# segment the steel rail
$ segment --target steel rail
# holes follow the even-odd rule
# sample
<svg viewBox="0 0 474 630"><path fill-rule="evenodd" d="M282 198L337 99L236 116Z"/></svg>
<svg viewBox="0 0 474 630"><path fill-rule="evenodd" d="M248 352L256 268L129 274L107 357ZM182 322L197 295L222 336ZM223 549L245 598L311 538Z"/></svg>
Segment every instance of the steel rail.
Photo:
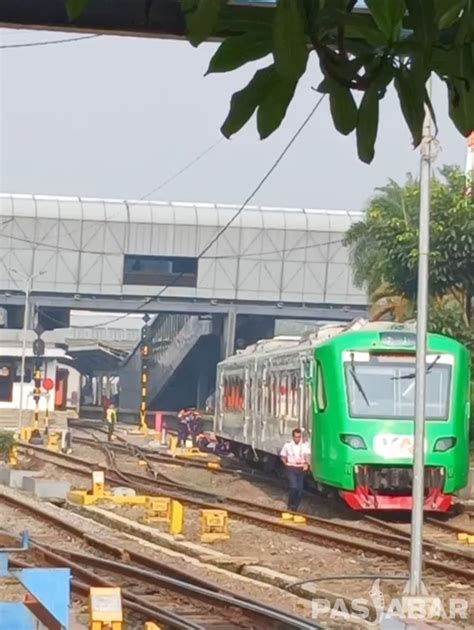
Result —
<svg viewBox="0 0 474 630"><path fill-rule="evenodd" d="M54 553L62 558L66 555L81 563L139 580L155 585L158 583L179 592L183 590L198 596L204 600L210 599L211 603L218 601L229 606L234 606L272 620L284 623L291 627L295 627L299 630L313 630L321 627L294 615L280 612L265 604L255 603L251 600L245 601L244 599L219 593L169 577L158 572L151 571L120 562L88 554L65 550L59 554L46 546L35 544L36 548L40 550L45 549L49 552Z"/></svg>
<svg viewBox="0 0 474 630"><path fill-rule="evenodd" d="M155 621L159 623L167 623L172 628L179 630L207 630L206 627L189 621L183 620L178 616L171 612L167 612L161 607L155 606L151 604L143 597L137 596L128 589L121 588L122 602L125 607L141 615L148 621ZM93 572L57 553L51 552L46 549L42 549L31 540L32 548L41 552L45 559L49 561L53 566L65 567L70 568L74 576L80 576L83 580L72 579L72 588L87 598L91 587L97 586L113 588L119 586L115 583L98 576ZM31 568L36 565L15 559L10 561L10 565L23 568L27 567Z"/></svg>
<svg viewBox="0 0 474 630"><path fill-rule="evenodd" d="M330 543L338 547L361 551L367 554L392 558L405 563L409 561L409 551L381 545L372 541L379 532L341 523L334 524L332 521L307 515L308 522L331 529L338 528L344 530L344 535L339 535L331 531L325 531L320 528L299 525L286 521L278 521L268 516L249 512L249 510L262 511L275 515L281 515L280 510L251 503L244 500L217 496L207 492L197 491L186 485L186 492L213 497L214 502L210 503L172 491L166 490L167 496L193 506L205 509L215 507L217 500L221 509L225 509L230 514L242 520L255 524L263 525L270 529L296 536L300 539L314 543ZM474 570L459 565L460 562L467 562L471 559L455 550L443 548L442 551L434 541L426 541L428 545L439 550L446 559L452 560L457 564L449 564L424 556L425 566L437 572L452 575L474 581ZM157 483L165 487L171 485L133 473L124 473L117 469L106 469L105 474L107 482L119 483L148 494L157 492ZM390 542L406 547L410 541L399 533ZM72 458L59 453L52 453L41 447L34 445L34 450L42 450L54 456ZM356 535L369 537L369 541L353 538ZM83 466L84 460L73 458ZM384 534L386 541L388 534ZM240 506L235 508L233 504Z"/></svg>
<svg viewBox="0 0 474 630"><path fill-rule="evenodd" d="M275 607L264 604L236 594L208 580L191 576L188 573L122 545L118 547L102 539L91 535L70 521L50 513L19 498L0 493L0 500L13 505L43 519L83 540L90 546L103 553L104 551L122 559L125 552L130 560L138 564L142 564L153 571L141 571L155 581L160 581L177 590L185 590L207 600L212 599L256 613L260 610L260 614L278 621L285 621L288 627L306 630L325 630L323 626L310 622L303 618L284 611ZM32 536L32 547L60 564L65 560L63 553L79 560L83 557L93 563L104 563L109 562L109 568L116 570L119 566L130 572L140 570L123 563L119 563L66 549L58 553L57 549L53 550L49 546L39 543ZM114 585L86 570L79 564L69 561L68 566L74 567L75 573L80 576L95 580L95 585L114 586ZM128 599L132 599L139 602L140 598L132 593L123 591ZM155 611L153 606L147 603L148 607L156 613L160 611L159 606ZM186 629L194 626L187 625Z"/></svg>

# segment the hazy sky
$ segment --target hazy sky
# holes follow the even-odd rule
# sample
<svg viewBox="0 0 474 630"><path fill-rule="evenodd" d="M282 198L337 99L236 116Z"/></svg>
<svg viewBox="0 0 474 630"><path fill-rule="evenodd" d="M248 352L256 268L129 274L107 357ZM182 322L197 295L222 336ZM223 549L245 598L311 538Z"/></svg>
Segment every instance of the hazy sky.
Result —
<svg viewBox="0 0 474 630"><path fill-rule="evenodd" d="M231 93L248 82L252 70L248 68L226 75L203 77L215 45L204 45L194 50L187 42L104 36L68 44L0 50L1 95L0 106L1 157L0 184L1 191L138 199L172 175L220 137L219 128L226 114ZM328 105L325 101L274 174L255 198L255 204L343 209L360 209L376 187L384 184L388 177L403 181L406 172L418 170L418 153L411 148L409 135L400 114L395 93L383 102L376 158L370 167L358 162L354 135L345 138L332 129ZM160 200L242 203L313 106L317 95L310 88L321 80L314 55L281 130L265 141L259 142L254 121L230 141L224 140L196 165L153 196ZM442 152L437 163L465 163L465 143L448 120L445 88L435 83L434 100L438 114ZM0 33L0 45L57 39L64 34L3 29Z"/></svg>

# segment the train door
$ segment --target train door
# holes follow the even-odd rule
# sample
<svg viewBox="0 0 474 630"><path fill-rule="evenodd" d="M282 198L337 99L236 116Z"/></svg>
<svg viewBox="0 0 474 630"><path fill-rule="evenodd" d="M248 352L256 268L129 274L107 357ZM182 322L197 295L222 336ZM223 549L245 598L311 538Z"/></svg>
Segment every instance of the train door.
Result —
<svg viewBox="0 0 474 630"><path fill-rule="evenodd" d="M268 364L266 363L262 367L261 394L261 406L260 415L261 421L260 444L262 449L264 449L266 439L268 410L270 403L270 394L269 373Z"/></svg>
<svg viewBox="0 0 474 630"><path fill-rule="evenodd" d="M299 412L300 426L303 428L307 435L311 435L313 425L312 421L313 415L313 403L312 399L314 371L314 359L310 356L302 356L300 364L300 399Z"/></svg>
<svg viewBox="0 0 474 630"><path fill-rule="evenodd" d="M261 385L260 380L261 375L259 370L259 366L256 361L255 364L250 367L250 379L251 389L250 393L251 407L251 442L252 448L256 449L256 443L258 438L260 423L261 390L260 385Z"/></svg>
<svg viewBox="0 0 474 630"><path fill-rule="evenodd" d="M252 407L251 402L252 389L251 376L250 368L248 364L245 366L244 383L244 412L243 435L243 439L245 443L248 443L249 433L249 424L251 420Z"/></svg>
<svg viewBox="0 0 474 630"><path fill-rule="evenodd" d="M216 400L215 419L215 432L222 434L223 432L224 408L224 374L223 370L219 370L218 381L218 388Z"/></svg>

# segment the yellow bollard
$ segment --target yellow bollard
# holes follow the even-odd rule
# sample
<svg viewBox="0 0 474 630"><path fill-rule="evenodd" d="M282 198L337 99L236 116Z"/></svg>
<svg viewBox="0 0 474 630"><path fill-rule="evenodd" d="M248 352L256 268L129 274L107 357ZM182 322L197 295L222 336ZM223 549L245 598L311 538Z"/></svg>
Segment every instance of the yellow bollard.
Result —
<svg viewBox="0 0 474 630"><path fill-rule="evenodd" d="M123 618L121 592L121 588L91 587L89 598L90 622L90 630L123 630Z"/></svg>
<svg viewBox="0 0 474 630"><path fill-rule="evenodd" d="M31 438L33 430L32 427L22 427L20 430L20 440L27 442L29 442Z"/></svg>
<svg viewBox="0 0 474 630"><path fill-rule="evenodd" d="M173 456L174 454L175 456L177 447L178 437L175 435L170 434L169 437L169 450Z"/></svg>
<svg viewBox="0 0 474 630"><path fill-rule="evenodd" d="M18 456L16 447L12 447L9 452L8 457L8 464L11 466L16 466L18 463Z"/></svg>
<svg viewBox="0 0 474 630"><path fill-rule="evenodd" d="M206 543L210 543L221 540L229 540L228 521L228 516L227 511L223 510L203 509L205 510L201 510L201 542Z"/></svg>
<svg viewBox="0 0 474 630"><path fill-rule="evenodd" d="M145 502L144 511L143 522L147 523L160 522L169 522L171 515L171 499L167 497L147 497Z"/></svg>
<svg viewBox="0 0 474 630"><path fill-rule="evenodd" d="M61 434L56 432L52 432L54 433L47 433L47 449L54 452L59 452L60 448L60 442Z"/></svg>
<svg viewBox="0 0 474 630"><path fill-rule="evenodd" d="M171 505L171 511L169 527L169 533L174 536L182 534L184 523L184 509L182 503L176 500L172 500Z"/></svg>
<svg viewBox="0 0 474 630"><path fill-rule="evenodd" d="M145 501L144 514L142 521L146 523L165 522L169 524L169 533L172 535L178 535L182 533L184 524L184 510L183 505L179 502L166 497L147 497Z"/></svg>

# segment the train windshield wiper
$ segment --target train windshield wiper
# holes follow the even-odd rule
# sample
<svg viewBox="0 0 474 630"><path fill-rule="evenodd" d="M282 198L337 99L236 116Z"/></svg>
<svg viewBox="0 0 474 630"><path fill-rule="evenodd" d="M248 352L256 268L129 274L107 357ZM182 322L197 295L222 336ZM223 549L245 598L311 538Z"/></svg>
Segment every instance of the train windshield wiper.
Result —
<svg viewBox="0 0 474 630"><path fill-rule="evenodd" d="M389 380L410 380L415 378L417 372L413 372L406 375L400 376L394 376ZM432 363L427 366L426 370L426 374L429 374L433 368L440 359L442 355L437 355L435 359L432 362Z"/></svg>
<svg viewBox="0 0 474 630"><path fill-rule="evenodd" d="M350 373L359 392L363 398L366 404L366 405L370 407L370 404L367 396L356 374L355 370L354 359L353 354L351 357L351 366L349 370L349 374Z"/></svg>

